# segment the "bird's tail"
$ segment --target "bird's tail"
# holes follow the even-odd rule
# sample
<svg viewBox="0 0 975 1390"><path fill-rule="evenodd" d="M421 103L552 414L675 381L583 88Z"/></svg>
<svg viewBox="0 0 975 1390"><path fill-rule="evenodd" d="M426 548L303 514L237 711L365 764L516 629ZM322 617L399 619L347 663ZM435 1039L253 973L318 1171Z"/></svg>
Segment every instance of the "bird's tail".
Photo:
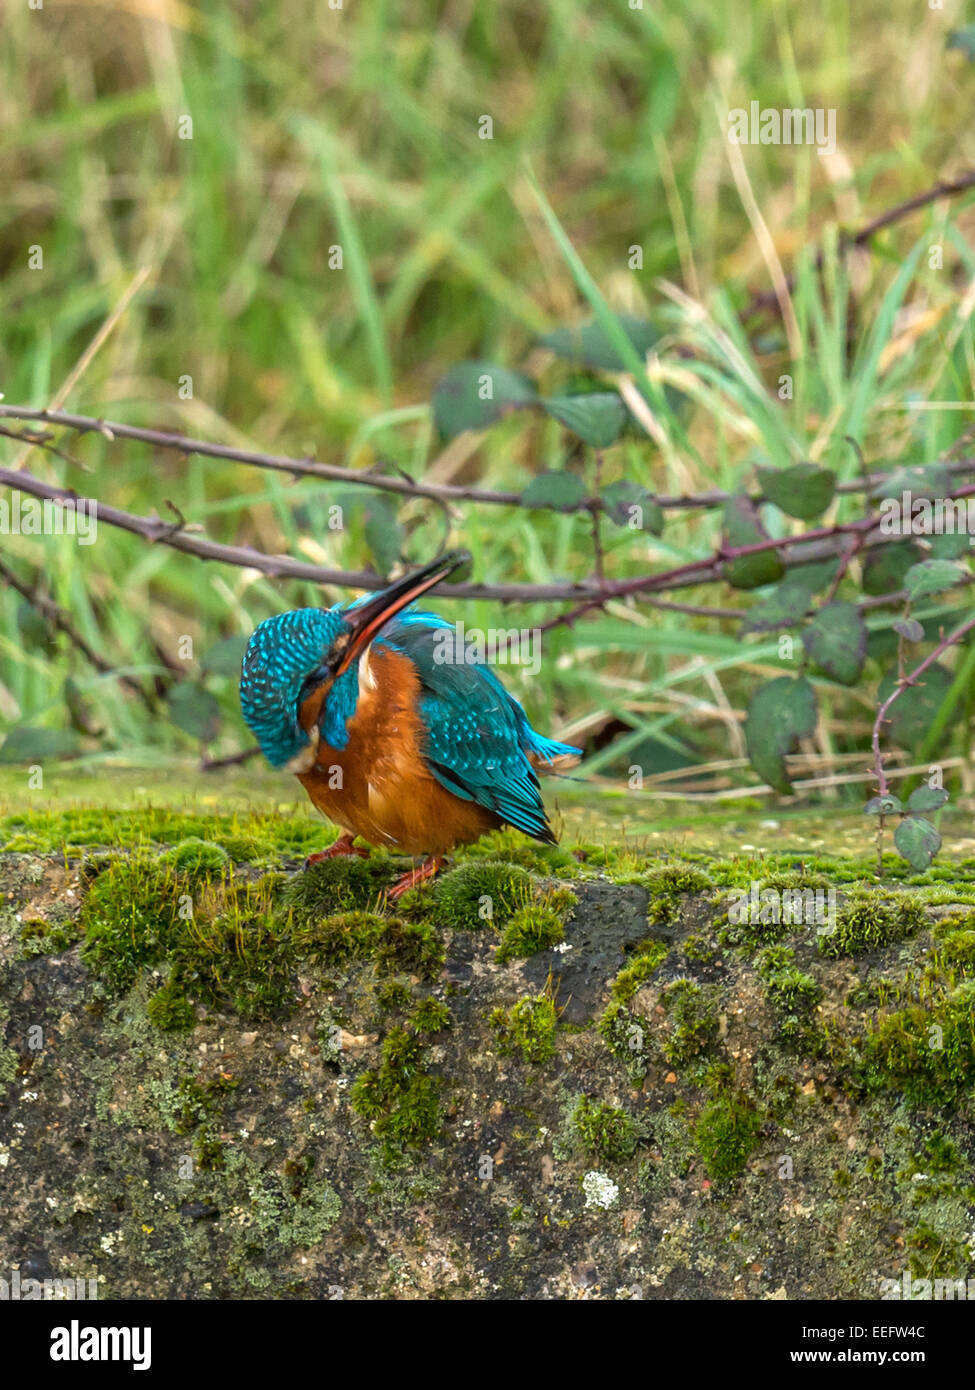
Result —
<svg viewBox="0 0 975 1390"><path fill-rule="evenodd" d="M529 760L537 773L563 773L579 763L583 750L548 738L529 728L526 732L524 747Z"/></svg>

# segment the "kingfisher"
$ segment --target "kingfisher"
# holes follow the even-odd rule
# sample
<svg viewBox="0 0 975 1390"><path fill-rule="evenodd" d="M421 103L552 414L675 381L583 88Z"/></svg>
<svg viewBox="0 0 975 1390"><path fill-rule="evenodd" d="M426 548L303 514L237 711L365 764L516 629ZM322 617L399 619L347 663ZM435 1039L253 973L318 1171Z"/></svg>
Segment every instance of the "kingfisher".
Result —
<svg viewBox="0 0 975 1390"><path fill-rule="evenodd" d="M341 855L370 854L353 842L358 838L423 861L391 886L392 900L437 874L447 852L501 826L511 825L542 843L556 843L540 794L538 772L560 771L577 760L581 751L534 731L522 707L485 663L466 659L470 649L454 640L455 627L437 614L416 609L416 600L471 559L466 551L452 551L407 574L375 595L325 608L303 608L267 618L254 630L243 657L240 692L243 715L272 768L293 771L316 807L342 831L332 847L308 857L306 865Z"/></svg>

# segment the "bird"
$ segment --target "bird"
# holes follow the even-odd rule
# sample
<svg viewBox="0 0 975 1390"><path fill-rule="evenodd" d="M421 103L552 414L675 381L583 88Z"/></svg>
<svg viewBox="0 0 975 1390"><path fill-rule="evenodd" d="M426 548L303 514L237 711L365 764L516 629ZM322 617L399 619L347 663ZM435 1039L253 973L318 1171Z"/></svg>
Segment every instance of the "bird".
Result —
<svg viewBox="0 0 975 1390"><path fill-rule="evenodd" d="M370 855L355 839L423 860L394 883L387 894L392 900L436 875L451 850L502 826L512 826L544 844L557 843L540 795L539 772L561 771L577 762L582 750L537 733L518 702L483 660L472 660L450 621L414 606L421 596L470 560L468 552L449 551L370 596L324 608L301 608L268 617L252 632L242 660L240 694L243 716L271 767L295 773L315 807L342 832L329 848L308 856L306 866L341 855Z"/></svg>

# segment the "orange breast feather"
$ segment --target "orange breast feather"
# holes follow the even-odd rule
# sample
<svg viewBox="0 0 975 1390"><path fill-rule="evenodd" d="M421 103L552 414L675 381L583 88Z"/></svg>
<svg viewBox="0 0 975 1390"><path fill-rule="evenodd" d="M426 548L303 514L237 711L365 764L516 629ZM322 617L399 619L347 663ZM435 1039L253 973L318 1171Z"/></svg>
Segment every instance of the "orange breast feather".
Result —
<svg viewBox="0 0 975 1390"><path fill-rule="evenodd" d="M349 742L341 752L320 741L314 765L297 775L317 808L332 822L375 845L414 856L443 854L457 845L471 842L502 823L496 814L453 795L436 780L422 759L423 729L417 705L421 685L411 662L402 654L372 644L360 663L357 710L348 724ZM315 729L327 689L323 687L304 702L299 715L302 727L309 732Z"/></svg>

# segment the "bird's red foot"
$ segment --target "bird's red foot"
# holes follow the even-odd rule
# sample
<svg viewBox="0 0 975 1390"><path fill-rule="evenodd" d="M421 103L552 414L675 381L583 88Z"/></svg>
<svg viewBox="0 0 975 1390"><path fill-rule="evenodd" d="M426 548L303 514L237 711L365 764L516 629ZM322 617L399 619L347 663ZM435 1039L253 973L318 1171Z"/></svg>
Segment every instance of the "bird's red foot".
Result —
<svg viewBox="0 0 975 1390"><path fill-rule="evenodd" d="M362 857L369 857L369 849L353 846L354 836L350 834L343 834L330 846L325 850L313 853L306 858L304 865L306 869L319 862L342 856L351 855Z"/></svg>
<svg viewBox="0 0 975 1390"><path fill-rule="evenodd" d="M404 894L437 874L443 862L444 855L434 855L401 877L388 891L388 899L395 902Z"/></svg>

